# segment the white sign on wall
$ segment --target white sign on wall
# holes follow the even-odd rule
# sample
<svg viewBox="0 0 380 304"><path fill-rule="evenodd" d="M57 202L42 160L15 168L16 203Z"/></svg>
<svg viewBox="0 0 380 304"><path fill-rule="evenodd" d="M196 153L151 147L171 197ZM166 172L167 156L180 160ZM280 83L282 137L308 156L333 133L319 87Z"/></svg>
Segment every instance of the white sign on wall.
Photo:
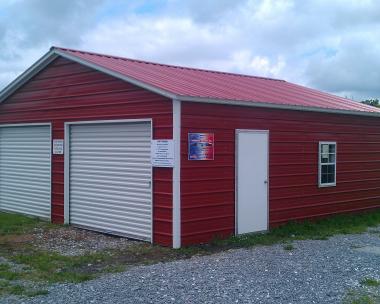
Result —
<svg viewBox="0 0 380 304"><path fill-rule="evenodd" d="M64 154L64 140L62 139L53 139L53 154L61 155Z"/></svg>
<svg viewBox="0 0 380 304"><path fill-rule="evenodd" d="M174 147L173 140L152 140L151 149L151 162L152 166L157 167L173 167L174 165Z"/></svg>

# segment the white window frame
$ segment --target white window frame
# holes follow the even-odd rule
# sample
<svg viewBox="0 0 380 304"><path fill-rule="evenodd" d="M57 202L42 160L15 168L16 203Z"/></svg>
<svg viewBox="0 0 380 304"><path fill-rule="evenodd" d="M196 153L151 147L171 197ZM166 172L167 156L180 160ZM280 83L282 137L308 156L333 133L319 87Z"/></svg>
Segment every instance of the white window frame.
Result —
<svg viewBox="0 0 380 304"><path fill-rule="evenodd" d="M332 141L320 141L319 143L318 162L318 186L321 187L329 187L336 186L336 182L337 162L337 143ZM331 145L335 145L335 155L334 162L332 163L322 163L321 161L322 145L326 145L325 144ZM322 183L321 178L322 180L322 165L333 165L335 166L334 175L334 182L332 183Z"/></svg>

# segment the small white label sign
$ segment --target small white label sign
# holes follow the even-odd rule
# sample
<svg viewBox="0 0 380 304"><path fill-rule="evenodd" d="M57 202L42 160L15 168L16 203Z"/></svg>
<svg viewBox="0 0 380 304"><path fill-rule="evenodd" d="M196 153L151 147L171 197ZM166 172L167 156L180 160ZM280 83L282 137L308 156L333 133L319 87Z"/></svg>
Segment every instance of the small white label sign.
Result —
<svg viewBox="0 0 380 304"><path fill-rule="evenodd" d="M53 139L53 154L61 155L64 154L64 140L62 139Z"/></svg>
<svg viewBox="0 0 380 304"><path fill-rule="evenodd" d="M173 167L174 165L174 147L173 140L152 140L151 151L151 162L152 166L157 167Z"/></svg>

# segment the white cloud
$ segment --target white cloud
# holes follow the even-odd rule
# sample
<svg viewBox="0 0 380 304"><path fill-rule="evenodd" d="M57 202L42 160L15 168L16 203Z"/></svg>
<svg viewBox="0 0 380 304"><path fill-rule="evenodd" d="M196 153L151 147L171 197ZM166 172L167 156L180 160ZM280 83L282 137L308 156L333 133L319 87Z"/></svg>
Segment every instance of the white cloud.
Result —
<svg viewBox="0 0 380 304"><path fill-rule="evenodd" d="M379 89L380 77L380 58L378 55L380 51L380 45L377 40L380 34L379 30L374 29L370 31L359 32L355 34L347 34L340 40L335 52L329 55L323 54L316 54L306 67L305 74L309 81L316 86L326 90L355 98L361 97L374 98L379 97L380 87Z"/></svg>
<svg viewBox="0 0 380 304"><path fill-rule="evenodd" d="M278 16L285 14L291 9L294 5L293 1L287 0L282 1L268 0L264 0L260 2L254 1L249 1L247 7L254 11L253 17L259 21L266 22L269 20L278 20Z"/></svg>
<svg viewBox="0 0 380 304"><path fill-rule="evenodd" d="M226 57L230 54L228 38L234 36L234 30L229 28L225 30L221 30L217 31L211 27L201 26L195 23L189 18L169 18L165 17L157 18L146 18L142 19L137 16L127 16L122 20L112 21L106 24L100 25L83 37L86 44L82 46L93 50L122 55L142 59L160 61L174 64L195 65L213 65L213 62Z"/></svg>
<svg viewBox="0 0 380 304"><path fill-rule="evenodd" d="M379 38L380 30L380 3L375 1L355 1L337 0L328 2L315 0L306 1L288 0L241 0L237 1L221 0L193 0L185 1L175 0L159 1L86 0L74 1L67 5L67 1L19 0L0 4L0 41L2 45L0 56L0 86L31 64L37 58L36 54L42 55L53 44L161 62L281 78L339 94L359 98L380 97L380 88L376 88L380 79Z"/></svg>

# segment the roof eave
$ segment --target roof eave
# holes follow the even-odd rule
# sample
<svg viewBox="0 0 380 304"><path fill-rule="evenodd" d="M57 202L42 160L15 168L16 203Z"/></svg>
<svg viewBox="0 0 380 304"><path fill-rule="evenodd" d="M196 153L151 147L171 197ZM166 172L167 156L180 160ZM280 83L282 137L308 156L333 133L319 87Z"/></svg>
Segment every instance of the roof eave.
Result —
<svg viewBox="0 0 380 304"><path fill-rule="evenodd" d="M267 103L252 101L241 100L219 99L198 97L188 96L181 96L176 99L183 101L205 103L219 104L230 105L235 105L249 107L255 107L277 109L302 111L315 112L337 114L354 115L376 117L380 117L380 112L371 112L350 110L336 109L316 107L305 106L293 105L277 104L273 103Z"/></svg>

